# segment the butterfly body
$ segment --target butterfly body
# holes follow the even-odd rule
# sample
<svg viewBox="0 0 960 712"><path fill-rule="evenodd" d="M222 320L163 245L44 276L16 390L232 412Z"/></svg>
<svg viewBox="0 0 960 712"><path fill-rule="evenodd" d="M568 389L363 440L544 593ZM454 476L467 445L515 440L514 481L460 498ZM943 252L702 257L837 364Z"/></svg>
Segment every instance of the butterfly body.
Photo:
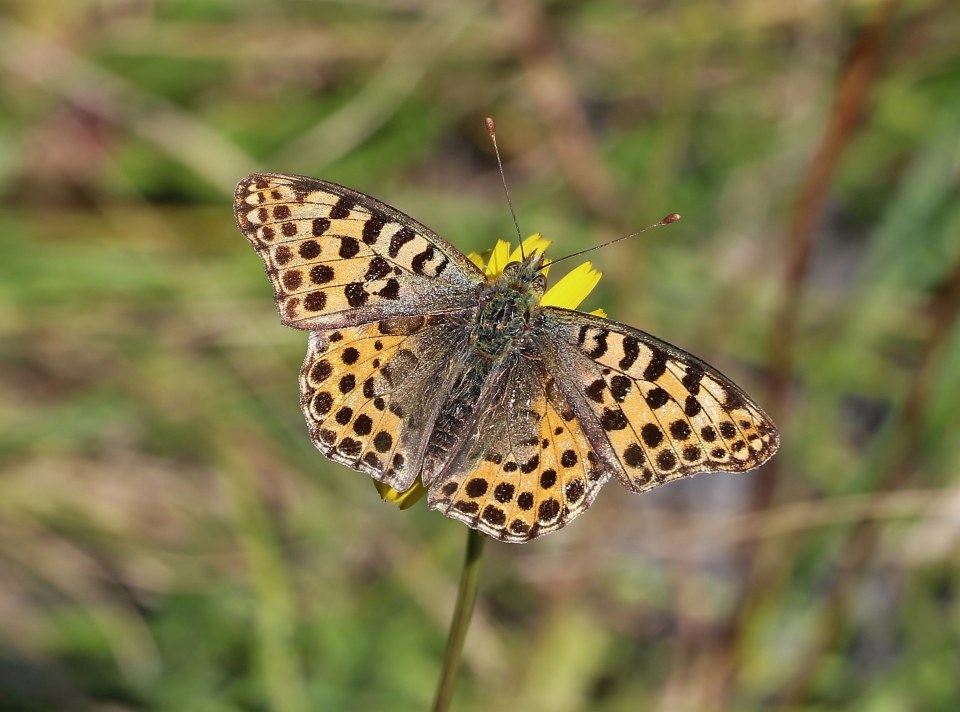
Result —
<svg viewBox="0 0 960 712"><path fill-rule="evenodd" d="M485 353L477 351L477 347L471 343L462 359L456 359L450 363L451 383L449 389L439 388L435 391L435 396L441 403L428 443L429 456L421 470L421 479L432 483L459 443L463 441L465 432L469 429L484 391L484 385L502 374L501 359L493 359Z"/></svg>
<svg viewBox="0 0 960 712"><path fill-rule="evenodd" d="M538 271L542 265L542 255L536 253L522 262L515 262L507 265L503 273L485 286L481 292L470 333L470 343L483 355L492 359L502 358L513 350L522 346L529 337L531 326L539 315L538 303L545 290L545 278Z"/></svg>
<svg viewBox="0 0 960 712"><path fill-rule="evenodd" d="M639 493L677 478L706 471L746 472L774 454L780 439L771 421L743 391L706 363L650 335L614 321L540 303L545 291L542 254L534 253L490 278L450 244L410 217L364 194L316 178L256 173L238 184L235 209L239 226L265 263L283 323L312 332L300 379L301 405L314 443L328 458L368 474L402 493L419 479L428 490L430 507L506 542L524 542L562 527L588 508L610 476Z"/></svg>

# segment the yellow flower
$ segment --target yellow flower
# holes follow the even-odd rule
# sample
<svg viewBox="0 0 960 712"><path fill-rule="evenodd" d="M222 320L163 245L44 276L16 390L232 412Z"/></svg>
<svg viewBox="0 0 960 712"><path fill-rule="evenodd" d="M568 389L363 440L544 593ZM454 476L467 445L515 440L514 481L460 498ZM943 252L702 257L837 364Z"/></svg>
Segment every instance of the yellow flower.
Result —
<svg viewBox="0 0 960 712"><path fill-rule="evenodd" d="M594 269L590 262L585 262L576 267L546 291L539 303L544 306L553 306L571 309L578 308L600 281L602 273ZM521 251L519 247L511 249L510 243L499 239L493 249L483 254L471 253L467 257L481 269L488 278L498 277L508 263L521 261ZM374 483L383 500L394 503L402 509L406 509L412 506L426 494L427 490L418 479L409 489L401 493L386 484L379 482ZM529 255L535 252L544 252L551 243L539 234L534 234L523 241L523 254ZM607 316L601 308L590 313L603 317ZM549 270L548 266L542 270L545 275ZM545 264L549 265L550 260L545 260Z"/></svg>
<svg viewBox="0 0 960 712"><path fill-rule="evenodd" d="M539 303L544 306L554 306L576 310L601 280L602 273L594 269L590 261L581 264L548 289ZM551 241L536 233L524 240L522 254L519 246L511 251L510 243L499 239L494 248L483 255L476 253L469 254L468 258L482 270L487 277L493 278L499 276L508 263L521 261L523 254L529 255L535 252L545 252ZM601 309L596 309L591 314L606 317L605 312ZM549 273L549 266L543 269L544 274ZM550 265L550 260L545 260L546 265Z"/></svg>
<svg viewBox="0 0 960 712"><path fill-rule="evenodd" d="M422 484L419 478L419 476L412 486L403 492L399 492L385 483L374 481L375 486L383 501L392 503L396 505L402 510L408 509L418 502L428 491Z"/></svg>

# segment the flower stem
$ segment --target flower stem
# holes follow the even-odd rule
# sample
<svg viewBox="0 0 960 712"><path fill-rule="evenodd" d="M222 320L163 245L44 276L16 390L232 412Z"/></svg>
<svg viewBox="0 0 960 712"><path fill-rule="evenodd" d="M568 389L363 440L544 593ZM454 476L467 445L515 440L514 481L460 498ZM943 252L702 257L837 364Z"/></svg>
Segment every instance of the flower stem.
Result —
<svg viewBox="0 0 960 712"><path fill-rule="evenodd" d="M434 699L433 712L446 712L449 708L457 678L464 643L476 600L480 566L486 535L472 529L468 529L466 552L460 580L457 598L449 633L440 677Z"/></svg>

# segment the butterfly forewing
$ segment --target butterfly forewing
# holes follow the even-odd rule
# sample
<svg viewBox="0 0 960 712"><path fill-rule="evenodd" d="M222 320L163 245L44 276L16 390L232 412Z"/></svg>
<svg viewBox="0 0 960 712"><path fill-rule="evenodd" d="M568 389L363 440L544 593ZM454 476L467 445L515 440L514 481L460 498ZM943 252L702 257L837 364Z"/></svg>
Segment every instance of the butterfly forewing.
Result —
<svg viewBox="0 0 960 712"><path fill-rule="evenodd" d="M585 405L620 465L619 479L635 491L644 491L670 480L706 471L744 472L760 465L775 453L780 443L776 428L759 406L720 372L689 354L650 335L616 322L578 312L553 308L545 309L549 348L555 349L561 385L569 397Z"/></svg>
<svg viewBox="0 0 960 712"><path fill-rule="evenodd" d="M304 329L335 328L396 315L422 314L439 305L452 310L469 305L473 288L484 279L481 271L461 253L424 226L386 204L337 184L299 176L253 173L238 184L235 197L235 210L239 227L261 257L272 282L281 319L286 325Z"/></svg>

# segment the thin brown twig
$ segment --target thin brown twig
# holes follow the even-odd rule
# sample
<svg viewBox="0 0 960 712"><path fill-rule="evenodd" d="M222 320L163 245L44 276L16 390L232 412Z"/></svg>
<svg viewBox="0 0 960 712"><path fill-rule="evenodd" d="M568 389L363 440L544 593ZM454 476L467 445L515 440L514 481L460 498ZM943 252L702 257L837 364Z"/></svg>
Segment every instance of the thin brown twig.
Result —
<svg viewBox="0 0 960 712"><path fill-rule="evenodd" d="M599 156L597 145L575 87L564 65L555 41L549 31L549 23L542 7L531 0L501 0L501 11L506 22L512 30L516 51L523 61L532 96L538 107L538 113L546 124L550 140L567 183L590 211L606 220L618 213L614 182Z"/></svg>
<svg viewBox="0 0 960 712"><path fill-rule="evenodd" d="M946 344L960 315L960 259L958 259L938 292L932 296L929 311L931 315L930 333L909 383L905 397L891 432L887 469L881 476L874 492L878 494L888 493L903 486L913 471L911 461L921 446L924 414ZM790 683L781 693L780 698L786 708L796 706L810 685L823 652L835 643L843 628L850 602L850 596L862 572L866 569L879 542L879 528L868 512L852 528L837 557L838 564L835 574L828 585L814 638L800 658L796 673L790 676Z"/></svg>
<svg viewBox="0 0 960 712"><path fill-rule="evenodd" d="M805 294L805 282L818 228L836 169L857 128L876 75L889 26L900 0L888 0L882 7L873 22L864 29L851 54L837 88L836 98L826 129L805 177L784 241L787 255L784 279L785 283L774 318L770 346L770 367L767 382L767 406L775 416L784 414L788 380L792 371L792 357L798 322ZM769 501L768 489L772 489L775 478L769 467L765 477L753 480L758 484L758 505Z"/></svg>
<svg viewBox="0 0 960 712"><path fill-rule="evenodd" d="M7 19L0 18L0 68L40 86L73 105L91 113L119 123L176 159L226 194L231 194L237 177L250 172L257 167L253 159L198 116L182 109L157 94L148 92L41 35Z"/></svg>
<svg viewBox="0 0 960 712"><path fill-rule="evenodd" d="M438 57L461 37L480 12L480 8L472 4L439 4L386 53L380 66L351 100L278 152L271 160L277 165L311 166L311 170L324 167L348 154L359 146L390 120L422 83Z"/></svg>
<svg viewBox="0 0 960 712"><path fill-rule="evenodd" d="M876 16L860 35L840 76L831 113L819 145L808 167L784 240L786 256L784 283L774 314L770 345L770 366L767 379L767 395L765 403L773 417L783 425L787 417L787 399L789 380L793 370L793 352L806 291L806 280L817 234L817 226L823 214L835 172L855 133L877 75L889 27L899 5L899 0L888 0L880 8ZM720 652L727 660L724 670L726 697L733 693L733 672L739 668L739 637L759 602L768 590L773 563L760 542L749 542L740 548L739 556L745 575L740 597L723 632ZM749 507L751 512L763 511L775 502L782 460L775 458L765 469L762 476L753 478Z"/></svg>

